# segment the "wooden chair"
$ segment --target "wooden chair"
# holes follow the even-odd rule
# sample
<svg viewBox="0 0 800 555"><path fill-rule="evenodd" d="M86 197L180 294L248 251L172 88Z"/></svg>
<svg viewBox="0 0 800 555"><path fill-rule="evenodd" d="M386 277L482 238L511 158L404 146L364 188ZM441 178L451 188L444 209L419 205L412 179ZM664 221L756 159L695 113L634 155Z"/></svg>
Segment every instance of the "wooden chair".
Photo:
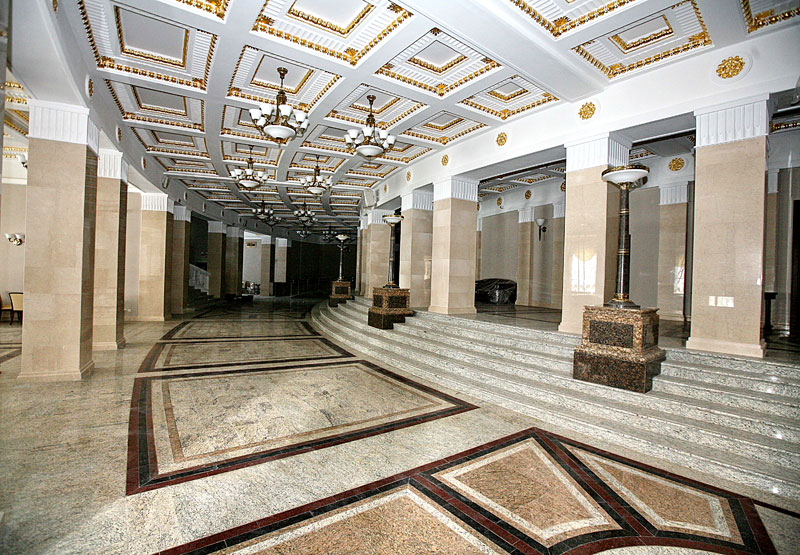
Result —
<svg viewBox="0 0 800 555"><path fill-rule="evenodd" d="M8 303L6 303L5 299L0 294L0 319L2 319L2 317L3 313L8 312L10 313L10 317L13 319L12 305Z"/></svg>
<svg viewBox="0 0 800 555"><path fill-rule="evenodd" d="M10 324L13 324L14 316L17 313L19 320L19 322L22 323L23 313L23 292L9 292L9 296L11 301L11 320Z"/></svg>

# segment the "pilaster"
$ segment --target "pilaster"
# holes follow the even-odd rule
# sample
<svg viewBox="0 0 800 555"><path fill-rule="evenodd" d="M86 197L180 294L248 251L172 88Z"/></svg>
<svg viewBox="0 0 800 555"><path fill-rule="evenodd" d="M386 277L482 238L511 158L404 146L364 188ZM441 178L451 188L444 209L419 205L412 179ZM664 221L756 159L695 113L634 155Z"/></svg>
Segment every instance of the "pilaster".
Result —
<svg viewBox="0 0 800 555"><path fill-rule="evenodd" d="M410 289L409 306L413 308L428 308L430 301L432 242L433 202L433 192L414 191L402 197L402 214L404 218L401 225L399 287Z"/></svg>

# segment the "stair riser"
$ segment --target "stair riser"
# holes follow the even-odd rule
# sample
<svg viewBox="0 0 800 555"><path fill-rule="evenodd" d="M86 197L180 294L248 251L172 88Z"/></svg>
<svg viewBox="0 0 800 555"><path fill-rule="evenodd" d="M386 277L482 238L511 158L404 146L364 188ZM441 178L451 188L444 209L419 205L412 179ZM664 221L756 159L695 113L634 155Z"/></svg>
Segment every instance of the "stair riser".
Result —
<svg viewBox="0 0 800 555"><path fill-rule="evenodd" d="M663 445L651 443L640 438L622 434L617 430L610 430L576 418L566 414L544 411L501 395L492 393L480 388L472 387L454 379L424 371L412 364L404 363L402 369L420 377L492 403L533 417L557 426L572 429L582 434L586 434L614 444L620 445L632 451L663 458L665 449ZM766 491L771 491L773 487L777 487L782 495L795 499L800 499L800 485L771 476L736 467L732 467L713 460L702 458L696 454L670 449L670 460L677 463L711 475L723 475L742 484ZM331 333L338 340L348 344L345 336ZM353 342L352 347L358 347Z"/></svg>
<svg viewBox="0 0 800 555"><path fill-rule="evenodd" d="M800 459L790 451L774 448L758 443L752 443L718 433L661 419L649 417L646 413L628 411L598 403L592 403L553 391L519 383L496 376L491 376L493 386L530 398L534 407L540 403L551 406L555 404L562 410L584 414L619 422L630 426L673 437L677 437L711 447L750 457L769 463L800 470ZM391 351L393 355L392 364L408 371L413 371L419 362L429 366L442 368L454 375L478 382L485 381L487 377L486 373L473 368L429 358L407 349L395 349L376 338L363 339L383 351Z"/></svg>
<svg viewBox="0 0 800 555"><path fill-rule="evenodd" d="M683 367L677 367L670 365L662 365L662 370L661 374L710 383L740 388L748 390L784 396L800 400L800 386L781 382L765 382L761 380L707 372L699 372L695 369Z"/></svg>
<svg viewBox="0 0 800 555"><path fill-rule="evenodd" d="M738 417L734 414L717 413L712 411L700 410L687 404L645 396L632 396L628 393L572 380L571 374L563 375L554 372L550 373L538 372L530 368L522 368L515 365L503 365L498 369L496 365L488 367L526 379L533 379L556 387L569 388L591 395L601 395L605 398L626 403L639 402L638 410L645 411L651 408L676 415L714 423L723 426L728 426L744 431L763 434L771 439L777 431L788 441L797 441L800 437L800 430L790 427L778 427L773 423ZM459 372L467 361L462 354L451 360L442 361L440 358L420 356L394 343L377 340L371 343L376 347L391 351L401 357L414 357L423 363L435 366L444 365L452 371ZM358 320L342 320L343 324L352 326L357 332L368 332L369 328ZM715 392L713 400L718 403L724 403L725 399ZM487 366L483 360L472 363L480 368ZM736 407L740 406L739 398L734 398L730 404ZM426 345L415 344L414 347L424 350L428 350ZM668 391L680 395L680 392Z"/></svg>
<svg viewBox="0 0 800 555"><path fill-rule="evenodd" d="M663 380L653 380L653 390L711 402L722 403L731 406L783 417L797 421L800 416L800 409L796 406L787 405L780 403L774 403L750 397L728 394L723 398L718 391L706 389L700 387L668 382Z"/></svg>
<svg viewBox="0 0 800 555"><path fill-rule="evenodd" d="M667 355L668 361L677 363L698 364L730 369L746 371L761 374L800 378L800 370L795 366L759 360L747 360L724 357L718 357L713 355L680 349L669 349Z"/></svg>

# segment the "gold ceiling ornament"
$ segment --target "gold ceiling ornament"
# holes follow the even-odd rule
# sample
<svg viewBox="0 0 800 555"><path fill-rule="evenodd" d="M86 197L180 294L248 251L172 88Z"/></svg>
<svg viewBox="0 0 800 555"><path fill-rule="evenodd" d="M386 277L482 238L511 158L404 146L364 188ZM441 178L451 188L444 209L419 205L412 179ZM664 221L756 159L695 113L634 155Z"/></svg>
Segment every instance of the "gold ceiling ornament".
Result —
<svg viewBox="0 0 800 555"><path fill-rule="evenodd" d="M89 97L92 97L94 92L94 84L92 79L88 79L87 84L87 90Z"/></svg>
<svg viewBox="0 0 800 555"><path fill-rule="evenodd" d="M726 58L720 62L716 69L716 75L723 79L728 79L737 76L744 68L746 64L745 60L739 55Z"/></svg>
<svg viewBox="0 0 800 555"><path fill-rule="evenodd" d="M624 6L636 0L613 0L608 3L593 10L586 14L572 20L562 17L551 22L535 10L523 0L508 0L526 14L537 23L543 27L555 37L559 36L599 17L612 12L616 9Z"/></svg>
<svg viewBox="0 0 800 555"><path fill-rule="evenodd" d="M411 181L412 174L411 171L407 171L406 174L406 181L409 182Z"/></svg>
<svg viewBox="0 0 800 555"><path fill-rule="evenodd" d="M749 0L741 0L741 7L747 28L749 34L766 26L786 20L796 16L800 16L800 7L791 8L779 14L775 14L774 9L769 9L753 15Z"/></svg>
<svg viewBox="0 0 800 555"><path fill-rule="evenodd" d="M52 0L52 6L54 13L57 13L58 7L58 0Z"/></svg>
<svg viewBox="0 0 800 555"><path fill-rule="evenodd" d="M524 194L524 198L529 201L532 195L532 193L530 190L526 190Z"/></svg>
<svg viewBox="0 0 800 555"><path fill-rule="evenodd" d="M505 120L512 116L530 109L538 107L552 101L556 101L559 99L550 93L544 92L542 97L530 103L512 110L505 109L499 111L480 104L474 101L475 95L461 101L460 103L490 114L502 120ZM497 92L491 91L486 93L492 96L496 96ZM522 90L523 94L529 92Z"/></svg>
<svg viewBox="0 0 800 555"><path fill-rule="evenodd" d="M564 180L560 186L560 190L563 192L566 192L566 181Z"/></svg>
<svg viewBox="0 0 800 555"><path fill-rule="evenodd" d="M675 157L669 162L668 166L671 171L677 172L684 168L685 162L683 158L679 157Z"/></svg>
<svg viewBox="0 0 800 555"><path fill-rule="evenodd" d="M507 136L505 132L502 132L497 135L496 139L496 143L498 146L502 146L506 144L507 140Z"/></svg>
<svg viewBox="0 0 800 555"><path fill-rule="evenodd" d="M449 156L446 154L442 156L441 161L442 166L446 166L449 162Z"/></svg>
<svg viewBox="0 0 800 555"><path fill-rule="evenodd" d="M672 27L664 15L659 16L662 18L666 27L656 32L644 37L638 39L629 43L622 39L619 34L611 35L610 39L623 53L627 53L635 49L651 44L674 34Z"/></svg>
<svg viewBox="0 0 800 555"><path fill-rule="evenodd" d="M176 0L179 2L202 10L217 16L217 17L223 20L230 0Z"/></svg>
<svg viewBox="0 0 800 555"><path fill-rule="evenodd" d="M478 202L476 202L476 211L480 211L480 203Z"/></svg>
<svg viewBox="0 0 800 555"><path fill-rule="evenodd" d="M502 207L502 197L498 197L496 201L496 203L498 207Z"/></svg>
<svg viewBox="0 0 800 555"><path fill-rule="evenodd" d="M584 120L590 119L595 114L596 110L596 105L592 102L585 102L581 107L578 113L581 119Z"/></svg>
<svg viewBox="0 0 800 555"><path fill-rule="evenodd" d="M143 169L146 169L147 165L147 161L145 157L142 157L141 160L141 165Z"/></svg>
<svg viewBox="0 0 800 555"><path fill-rule="evenodd" d="M122 141L123 134L122 133L122 129L119 127L116 128L116 133L117 141L120 142Z"/></svg>
<svg viewBox="0 0 800 555"><path fill-rule="evenodd" d="M388 193L388 184L384 184L384 193Z"/></svg>

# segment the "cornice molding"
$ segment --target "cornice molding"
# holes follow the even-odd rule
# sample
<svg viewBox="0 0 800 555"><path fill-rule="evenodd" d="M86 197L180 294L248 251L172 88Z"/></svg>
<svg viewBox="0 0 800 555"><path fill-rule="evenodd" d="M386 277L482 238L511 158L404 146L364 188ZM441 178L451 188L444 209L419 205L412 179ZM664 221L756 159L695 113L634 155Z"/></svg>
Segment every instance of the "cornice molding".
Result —
<svg viewBox="0 0 800 555"><path fill-rule="evenodd" d="M262 245L271 245L273 241L272 240L272 236L263 236L262 235L261 240Z"/></svg>
<svg viewBox="0 0 800 555"><path fill-rule="evenodd" d="M225 222L217 221L209 221L208 226L208 233L212 233L225 234L227 233L227 226Z"/></svg>
<svg viewBox="0 0 800 555"><path fill-rule="evenodd" d="M402 196L401 201L401 208L402 212L409 210L416 209L429 211L433 211L433 193L416 190Z"/></svg>
<svg viewBox="0 0 800 555"><path fill-rule="evenodd" d="M392 214L395 212L391 210L378 209L374 209L369 211L367 215L368 219L368 225L380 224L384 226L383 216Z"/></svg>
<svg viewBox="0 0 800 555"><path fill-rule="evenodd" d="M565 201L562 201L557 202L553 203L553 219L561 218L565 218Z"/></svg>
<svg viewBox="0 0 800 555"><path fill-rule="evenodd" d="M530 207L528 208L523 208L518 211L518 223L520 224L533 222L535 220L534 215L534 207Z"/></svg>
<svg viewBox="0 0 800 555"><path fill-rule="evenodd" d="M288 246L288 239L284 238L276 238L275 241L276 248L282 248L280 247L287 248Z"/></svg>
<svg viewBox="0 0 800 555"><path fill-rule="evenodd" d="M734 102L708 107L695 111L696 123L696 147L709 146L764 136L769 133L769 123L771 112L771 107L768 95L759 95Z"/></svg>
<svg viewBox="0 0 800 555"><path fill-rule="evenodd" d="M567 151L566 164L566 171L569 172L608 165L617 166L629 164L629 154L631 146L631 140L618 133L605 133L600 135L574 142L565 145Z"/></svg>
<svg viewBox="0 0 800 555"><path fill-rule="evenodd" d="M465 200L474 202L478 202L478 181L464 178L454 177L450 177L434 183L433 202L448 199L454 199Z"/></svg>
<svg viewBox="0 0 800 555"><path fill-rule="evenodd" d="M100 178L122 179L124 172L125 176L124 181L127 181L127 167L123 170L123 165L127 166L122 157L122 153L113 149L100 149L98 159L97 177Z"/></svg>
<svg viewBox="0 0 800 555"><path fill-rule="evenodd" d="M364 214L360 216L359 221L359 229L362 230L366 230L368 227L369 223L369 219L368 214Z"/></svg>
<svg viewBox="0 0 800 555"><path fill-rule="evenodd" d="M228 238L244 238L244 230L235 226L228 226L227 229L227 233L226 233Z"/></svg>
<svg viewBox="0 0 800 555"><path fill-rule="evenodd" d="M163 193L142 193L142 211L160 211L165 212L169 211L169 199L167 195Z"/></svg>
<svg viewBox="0 0 800 555"><path fill-rule="evenodd" d="M99 129L89 117L89 109L84 107L34 99L28 99L30 115L28 138L34 138L87 145L97 155L99 148Z"/></svg>
<svg viewBox="0 0 800 555"><path fill-rule="evenodd" d="M663 185L659 188L660 192L660 205L667 205L685 203L688 201L688 184L684 182L666 186Z"/></svg>
<svg viewBox="0 0 800 555"><path fill-rule="evenodd" d="M191 217L192 211L185 206L179 205L174 206L174 220L178 221L191 222Z"/></svg>

